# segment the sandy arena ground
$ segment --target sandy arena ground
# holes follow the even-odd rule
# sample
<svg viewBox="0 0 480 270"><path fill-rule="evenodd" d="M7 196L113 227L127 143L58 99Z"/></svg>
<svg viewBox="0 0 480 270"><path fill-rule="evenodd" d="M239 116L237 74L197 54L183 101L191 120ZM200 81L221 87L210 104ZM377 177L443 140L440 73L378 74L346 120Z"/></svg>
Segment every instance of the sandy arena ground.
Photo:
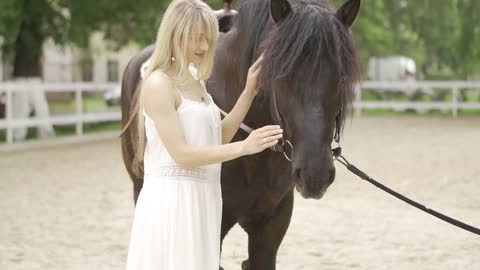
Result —
<svg viewBox="0 0 480 270"><path fill-rule="evenodd" d="M118 140L105 141L0 154L0 270L66 269L71 270L124 269L133 211L131 184L121 161L120 144ZM351 175L337 163L337 177L324 198L318 201L302 199L297 192L291 225L278 254L277 268L282 270L351 269L394 269L398 270L427 269L435 270L466 269L473 270L480 269L480 237L463 231L412 208ZM347 127L343 140L344 154L373 177L393 188L435 209L480 227L480 118L371 117L354 119ZM240 269L240 264L247 256L246 236L237 225L225 239L222 263L226 270Z"/></svg>

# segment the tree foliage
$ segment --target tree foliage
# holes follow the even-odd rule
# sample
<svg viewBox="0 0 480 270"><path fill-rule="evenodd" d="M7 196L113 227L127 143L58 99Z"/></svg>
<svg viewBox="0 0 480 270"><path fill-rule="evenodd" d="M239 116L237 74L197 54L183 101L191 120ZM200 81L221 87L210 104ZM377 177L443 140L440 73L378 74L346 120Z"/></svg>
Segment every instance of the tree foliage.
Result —
<svg viewBox="0 0 480 270"><path fill-rule="evenodd" d="M423 77L428 79L443 78L460 78L464 79L480 73L480 64L478 60L480 56L480 27L476 13L480 15L480 1L472 0L370 0L363 1L360 16L353 29L364 64L370 56L404 55L415 59ZM335 4L339 5L345 0L334 0Z"/></svg>
<svg viewBox="0 0 480 270"><path fill-rule="evenodd" d="M416 60L419 71L423 77L429 79L441 77L452 78L467 78L480 72L480 30L477 16L480 12L480 0L363 0L359 17L352 30L361 53L362 62L366 64L371 56L406 55ZM35 74L35 70L21 67L38 60L41 53L41 44L50 37L59 44L74 44L80 47L87 47L91 33L95 31L103 31L107 38L115 42L119 47L129 42L134 42L143 46L153 42L163 12L170 1L165 0L0 0L0 34L5 39L3 50L6 60L12 61L19 75ZM215 10L222 7L222 0L206 0ZM338 7L347 0L330 0Z"/></svg>
<svg viewBox="0 0 480 270"><path fill-rule="evenodd" d="M40 58L44 41L51 38L58 44L74 44L79 47L88 47L91 34L95 31L102 31L108 39L114 41L120 47L129 42L135 42L141 45L145 45L153 42L162 14L169 2L169 0L33 0L0 0L0 34L4 39L3 50L4 60L14 63L14 76L38 76L40 72L38 63ZM221 7L221 1L206 1L216 8Z"/></svg>

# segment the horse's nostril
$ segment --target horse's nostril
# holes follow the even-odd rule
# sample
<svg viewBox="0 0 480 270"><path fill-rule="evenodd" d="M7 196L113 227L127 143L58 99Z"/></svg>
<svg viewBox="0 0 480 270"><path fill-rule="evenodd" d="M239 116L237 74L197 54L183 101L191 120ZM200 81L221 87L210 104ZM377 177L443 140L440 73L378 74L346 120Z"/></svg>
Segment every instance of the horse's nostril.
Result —
<svg viewBox="0 0 480 270"><path fill-rule="evenodd" d="M335 178L336 172L335 168L333 168L329 170L329 178L328 178L331 184L333 182Z"/></svg>

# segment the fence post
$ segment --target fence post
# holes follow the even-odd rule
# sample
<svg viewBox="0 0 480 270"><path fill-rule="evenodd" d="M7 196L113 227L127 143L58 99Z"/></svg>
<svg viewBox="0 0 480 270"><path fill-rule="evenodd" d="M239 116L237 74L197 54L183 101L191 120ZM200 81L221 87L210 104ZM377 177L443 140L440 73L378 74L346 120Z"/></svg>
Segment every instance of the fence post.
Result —
<svg viewBox="0 0 480 270"><path fill-rule="evenodd" d="M453 87L452 90L452 111L453 117L457 117L458 115L458 87Z"/></svg>
<svg viewBox="0 0 480 270"><path fill-rule="evenodd" d="M81 86L76 86L75 89L76 110L76 134L77 136L81 136L83 133L83 113L82 94L82 90Z"/></svg>
<svg viewBox="0 0 480 270"><path fill-rule="evenodd" d="M360 83L354 86L356 91L355 92L355 101L356 105L355 114L357 117L360 117L362 113L361 103L362 99L362 87Z"/></svg>
<svg viewBox="0 0 480 270"><path fill-rule="evenodd" d="M6 94L7 98L6 103L6 114L7 128L6 130L7 134L6 135L7 143L13 143L13 130L12 123L13 125L12 116L12 112L13 112L12 108L13 104L12 94L12 88L7 86L6 90Z"/></svg>

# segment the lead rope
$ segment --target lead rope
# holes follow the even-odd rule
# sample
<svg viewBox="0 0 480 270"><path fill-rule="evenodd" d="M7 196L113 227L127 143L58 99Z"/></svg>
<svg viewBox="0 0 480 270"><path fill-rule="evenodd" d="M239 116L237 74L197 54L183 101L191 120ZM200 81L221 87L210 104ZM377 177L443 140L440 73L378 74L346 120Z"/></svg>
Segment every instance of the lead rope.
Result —
<svg viewBox="0 0 480 270"><path fill-rule="evenodd" d="M480 229L438 212L423 205L395 191L380 183L373 179L361 170L349 162L346 158L341 155L341 148L339 147L332 150L334 151L335 159L336 160L345 166L348 170L362 179L372 184L378 188L399 199L414 207L423 211L435 217L448 223L475 234L480 236Z"/></svg>

